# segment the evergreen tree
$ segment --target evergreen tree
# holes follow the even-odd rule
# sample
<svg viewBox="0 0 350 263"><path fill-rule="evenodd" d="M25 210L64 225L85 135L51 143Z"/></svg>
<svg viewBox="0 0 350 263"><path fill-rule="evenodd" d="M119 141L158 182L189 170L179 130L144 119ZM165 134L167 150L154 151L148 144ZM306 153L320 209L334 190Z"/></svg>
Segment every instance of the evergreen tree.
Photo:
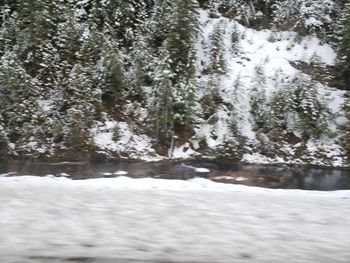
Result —
<svg viewBox="0 0 350 263"><path fill-rule="evenodd" d="M275 140L281 140L287 131L299 131L305 139L314 138L318 138L324 135L329 135L329 128L328 128L331 117L330 111L324 103L323 98L319 96L314 83L303 77L296 77L291 82L286 84L287 86L274 95L270 102L271 106L271 110L265 114L266 123L274 127L273 131L269 127L265 127L265 131L271 130L269 133L270 137Z"/></svg>
<svg viewBox="0 0 350 263"><path fill-rule="evenodd" d="M129 97L140 100L145 99L142 87L145 86L150 86L152 83L152 75L154 75L154 69L153 65L155 64L154 58L152 54L152 50L150 48L150 40L141 33L137 33L135 39L130 55L131 61L131 66L130 71L128 77L128 81L130 84L129 93Z"/></svg>
<svg viewBox="0 0 350 263"><path fill-rule="evenodd" d="M32 136L42 132L39 127L43 122L43 116L41 108L37 101L40 99L40 90L35 79L28 75L19 62L17 57L12 52L6 52L2 57L0 61L0 113L3 125L2 125L10 141L15 142L23 138L27 139Z"/></svg>
<svg viewBox="0 0 350 263"><path fill-rule="evenodd" d="M155 136L158 142L164 143L165 145L170 146L170 141L174 133L174 95L173 80L174 74L171 70L170 60L170 56L166 47L166 41L161 49L160 57L159 58L159 62L156 68L154 79L154 84L155 98L154 103L155 112L154 116L155 122Z"/></svg>
<svg viewBox="0 0 350 263"><path fill-rule="evenodd" d="M117 101L122 100L125 96L126 87L125 86L125 75L121 55L113 39L104 36L103 41L103 45L102 50L100 56L100 61L98 62L97 75L96 83L98 88L102 90L102 93L105 98L111 98Z"/></svg>
<svg viewBox="0 0 350 263"><path fill-rule="evenodd" d="M298 114L298 119L296 123L298 128L306 138L314 137L318 138L323 135L328 135L329 131L328 127L329 125L329 121L331 116L329 111L325 104L318 97L318 93L316 89L315 84L309 81L302 78L300 79L296 78L295 81L296 86L295 90L295 94L297 99L296 103L297 107L296 110Z"/></svg>
<svg viewBox="0 0 350 263"><path fill-rule="evenodd" d="M218 11L220 3L220 1L218 0L209 0L208 2L209 16L212 18L218 18L220 15Z"/></svg>
<svg viewBox="0 0 350 263"><path fill-rule="evenodd" d="M162 45L163 41L167 38L170 30L169 24L174 13L174 9L175 1L169 0L155 0L154 3L152 12L149 20L150 34L150 39L152 39L153 47L158 48Z"/></svg>
<svg viewBox="0 0 350 263"><path fill-rule="evenodd" d="M223 40L224 35L223 34L223 29L221 24L219 23L220 24L216 25L211 35L211 41L210 60L209 73L224 74L226 71L226 64L224 56L224 49L225 51Z"/></svg>
<svg viewBox="0 0 350 263"><path fill-rule="evenodd" d="M255 69L255 75L253 80L251 93L250 104L250 111L253 117L253 118L255 125L255 129L257 130L262 129L265 121L264 116L267 107L266 102L265 88L266 83L265 76L263 70L261 66L257 66Z"/></svg>
<svg viewBox="0 0 350 263"><path fill-rule="evenodd" d="M194 89L195 85L194 81L195 71L196 54L194 45L199 28L198 15L198 5L196 1L192 0L180 0L175 2L174 13L171 19L169 33L165 42L165 47L169 53L169 60L171 72L175 74L172 80L176 94L174 94L175 101L174 114L176 116L175 120L175 124L184 125L190 125L192 112L191 108L194 103Z"/></svg>
<svg viewBox="0 0 350 263"><path fill-rule="evenodd" d="M344 14L344 19L342 33L342 38L340 48L340 52L341 56L340 61L342 68L343 75L347 82L350 83L350 4L349 2L346 6Z"/></svg>
<svg viewBox="0 0 350 263"><path fill-rule="evenodd" d="M64 110L63 122L64 126L62 131L63 133L63 139L66 145L75 149L80 149L85 148L90 145L91 139L90 130L99 110L101 104L100 95L94 87L91 74L88 69L86 69L79 64L76 64L71 71L69 75L64 93L63 105L61 106L61 110Z"/></svg>
<svg viewBox="0 0 350 263"><path fill-rule="evenodd" d="M179 77L183 77L190 79L194 77L195 71L195 52L194 43L196 39L199 28L198 13L198 6L196 1L192 0L179 0L175 2L174 13L170 21L169 28L170 26L169 33L167 37L167 48L169 53L172 71Z"/></svg>
<svg viewBox="0 0 350 263"><path fill-rule="evenodd" d="M350 161L350 122L350 99L348 98L345 102L343 108L345 112L345 116L346 116L348 120L344 129L345 134L344 135L342 138L342 144L345 150L347 155L348 161Z"/></svg>

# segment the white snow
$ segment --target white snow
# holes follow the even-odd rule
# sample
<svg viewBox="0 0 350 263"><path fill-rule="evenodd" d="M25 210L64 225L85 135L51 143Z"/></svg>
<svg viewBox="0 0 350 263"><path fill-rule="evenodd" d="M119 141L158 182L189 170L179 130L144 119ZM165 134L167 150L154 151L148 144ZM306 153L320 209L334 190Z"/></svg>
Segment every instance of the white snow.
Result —
<svg viewBox="0 0 350 263"><path fill-rule="evenodd" d="M255 88L266 97L266 106L277 92L288 86L295 76L303 76L307 79L312 78L294 67L294 63L318 64L320 66L334 66L336 61L336 54L330 45L324 43L314 35L303 37L292 31L279 32L267 29L259 31L245 26L232 19L223 17L211 18L206 10L200 9L199 20L201 27L201 33L196 44L197 57L196 66L196 73L198 81L198 87L196 91L197 100L201 101L204 95L213 94L215 88L212 81L217 82L217 92L222 100L213 114L205 117L199 102L194 111L199 113L193 122L194 126L194 136L182 145L169 149L168 156L159 156L154 149L155 141L143 133L142 129L126 121L115 121L105 113L105 119L97 124L91 131L96 145L101 153L122 158L140 159L152 161L168 158L183 159L199 156L203 145L209 149L204 153L212 158L223 149L234 149L245 144L243 160L255 163L301 163L326 164L315 154L319 151L325 152L330 160L327 165L341 166L346 164L343 151L337 143L343 132L338 128L348 122L341 108L344 102L345 92L329 87L324 83L317 83L316 87L319 99L325 103L334 117L329 126L333 134L340 134L332 138L323 138L306 142L310 151L296 157L299 152L296 145L284 143L282 149L286 154L286 160L279 156L267 157L257 152L260 144L259 138L266 138L266 142L270 141L265 134L256 135L254 128L254 121L251 111L251 98ZM219 24L223 30L223 49L227 70L225 74L210 75L206 73L210 62L211 38L213 31ZM135 102L127 101L121 113L141 124L150 116L147 107ZM292 117L288 119L288 130L298 137L302 137ZM256 84L257 67L263 72L264 84ZM46 112L53 104L49 101L43 100L38 102ZM146 94L152 101L152 87L143 87ZM315 17L306 22L316 26ZM36 145L31 144L26 147L35 149ZM232 131L233 121L236 130ZM232 35L237 38L234 43ZM49 152L50 148L41 150Z"/></svg>
<svg viewBox="0 0 350 263"><path fill-rule="evenodd" d="M161 159L155 152L152 147L152 143L151 139L147 136L143 134L138 135L127 122L118 122L107 119L106 121L102 123L101 122L91 131L94 137L94 141L98 148L107 153L112 153L123 154L127 153L127 158L136 159L152 160L153 161ZM113 133L117 133L117 138L113 138L115 134ZM114 131L117 129L117 132Z"/></svg>
<svg viewBox="0 0 350 263"><path fill-rule="evenodd" d="M66 177L70 177L70 175L66 173L60 173L59 176Z"/></svg>
<svg viewBox="0 0 350 263"><path fill-rule="evenodd" d="M248 180L248 178L240 176L234 179L237 181L244 181Z"/></svg>
<svg viewBox="0 0 350 263"><path fill-rule="evenodd" d="M191 148L189 143L186 143L179 147L175 147L174 149L169 149L169 154L170 158L180 159L184 159L189 158L197 154L192 148Z"/></svg>
<svg viewBox="0 0 350 263"><path fill-rule="evenodd" d="M124 175L124 176L128 174L128 173L129 172L125 171L119 170L121 171L117 171L112 174L117 175Z"/></svg>
<svg viewBox="0 0 350 263"><path fill-rule="evenodd" d="M208 173L211 171L209 169L205 168L195 168L195 172L200 173Z"/></svg>
<svg viewBox="0 0 350 263"><path fill-rule="evenodd" d="M213 77L218 83L218 91L226 106L219 105L217 110L208 120L204 120L195 130L196 134L193 138L191 144L195 151L199 146L199 142L204 140L209 148L214 150L230 141L235 141L234 135L230 130L230 124L234 119L242 136L248 140L249 145L259 145L252 123L254 123L250 105L253 86L265 95L267 101L277 92L286 86L296 76L304 75L307 79L311 78L293 66L291 62L319 63L324 66L335 66L336 54L330 45L324 43L314 35L303 37L292 31L278 32L266 29L260 31L243 26L234 20L222 17L216 18L210 18L207 11L201 9L200 14L201 34L196 45L198 58L197 63L197 75L201 76L201 86L206 87L197 92L199 97L213 92L211 82ZM212 77L203 74L210 63L211 35L214 29L218 24L223 28L224 50L224 56L227 68L226 74ZM320 99L329 107L329 111L336 116L334 123L330 123L330 129L334 132L339 132L337 123L346 121L341 107L344 102L344 92L327 86L318 82L317 89ZM245 154L243 160L256 163L287 162L299 163L304 162L295 157L293 145L284 144L284 148L291 152L290 156L293 160L285 160L278 156L270 158L257 153ZM342 165L343 155L336 144L337 138L330 139L333 143L329 146L329 139L322 138L316 143L319 151L325 148L332 148L334 153L331 157L330 165ZM256 85L256 67L260 67L266 83ZM308 160L309 163L319 164L321 161L317 158ZM232 43L232 34L237 36L237 42ZM227 105L231 105L234 110L228 109ZM297 135L298 131L296 129L292 132Z"/></svg>
<svg viewBox="0 0 350 263"><path fill-rule="evenodd" d="M119 178L73 181L67 178L45 178L26 176L28 177L0 177L0 258L3 263L26 262L50 262L44 259L51 259L55 262L62 262L66 259L79 258L86 258L93 262L118 262L123 260L137 262L199 262L204 263L259 262L346 263L350 262L350 223L347 219L350 211L350 191L323 192L295 190L275 190L214 183L204 179L194 179L189 181Z"/></svg>

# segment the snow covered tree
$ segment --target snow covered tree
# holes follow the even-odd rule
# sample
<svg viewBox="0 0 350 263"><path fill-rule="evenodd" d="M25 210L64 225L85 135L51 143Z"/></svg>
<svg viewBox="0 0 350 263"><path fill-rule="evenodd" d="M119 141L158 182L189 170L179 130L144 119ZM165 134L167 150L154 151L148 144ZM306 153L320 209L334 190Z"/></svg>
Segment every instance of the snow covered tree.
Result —
<svg viewBox="0 0 350 263"><path fill-rule="evenodd" d="M172 136L174 136L174 89L172 80L175 74L171 71L170 56L166 47L166 42L161 50L160 56L158 64L156 68L154 79L154 93L155 91L154 108L155 110L153 119L155 123L155 136L158 142L162 143L169 147Z"/></svg>
<svg viewBox="0 0 350 263"><path fill-rule="evenodd" d="M264 124L264 114L266 110L266 99L265 90L266 82L265 77L262 66L257 66L255 69L255 74L252 85L250 101L250 113L252 114L257 131L258 130L262 128Z"/></svg>
<svg viewBox="0 0 350 263"><path fill-rule="evenodd" d="M329 131L328 127L331 115L328 109L322 100L318 98L318 93L316 89L315 84L307 80L301 78L301 79L296 78L295 81L296 86L295 93L297 99L296 103L297 107L296 110L298 114L298 119L296 122L296 126L302 133L306 138L314 137L318 138L323 135L328 135Z"/></svg>
<svg viewBox="0 0 350 263"><path fill-rule="evenodd" d="M93 85L91 73L80 65L76 64L71 71L68 78L63 95L65 100L62 100L61 111L64 111L63 120L64 127L63 128L63 139L66 146L76 149L84 149L91 143L90 130L95 119L101 104L100 95Z"/></svg>
<svg viewBox="0 0 350 263"><path fill-rule="evenodd" d="M148 16L148 12L147 7L148 9L147 1L127 0L118 0L116 1L109 1L108 10L113 11L114 24L117 25L117 37L121 37L125 42L124 45L131 46L135 36L135 33L143 23Z"/></svg>
<svg viewBox="0 0 350 263"><path fill-rule="evenodd" d="M18 25L17 18L12 16L13 10L11 9L11 5L3 3L1 4L0 5L0 16L1 20L0 31L0 56L5 55L3 54L7 51L11 51L16 43L17 34L19 30Z"/></svg>
<svg viewBox="0 0 350 263"><path fill-rule="evenodd" d="M1 113L0 116L0 155L1 155L7 152L7 148L8 142L7 134L6 132L4 119L3 118Z"/></svg>
<svg viewBox="0 0 350 263"><path fill-rule="evenodd" d="M211 43L210 56L209 73L224 74L226 71L226 62L224 56L224 49L225 51L223 40L224 42L224 34L223 29L221 24L219 23L220 24L216 25L211 35Z"/></svg>
<svg viewBox="0 0 350 263"><path fill-rule="evenodd" d="M140 100L144 99L142 87L145 86L150 86L152 83L152 76L154 73L154 67L155 63L150 46L151 41L147 38L141 33L136 33L135 39L130 54L131 61L131 65L130 69L128 73L128 81L130 84L129 93L129 97Z"/></svg>
<svg viewBox="0 0 350 263"><path fill-rule="evenodd" d="M346 5L346 6L344 14L344 19L342 29L342 35L340 47L340 53L341 57L340 59L340 63L343 69L342 68L343 75L347 82L350 83L350 3Z"/></svg>
<svg viewBox="0 0 350 263"><path fill-rule="evenodd" d="M294 0L282 0L278 1L273 1L271 7L273 11L273 19L274 23L278 25L284 29L288 29L294 26L297 21L298 9L298 1Z"/></svg>
<svg viewBox="0 0 350 263"><path fill-rule="evenodd" d="M316 138L329 135L329 128L328 128L331 117L330 111L329 110L323 101L323 98L319 96L315 84L309 80L303 77L296 77L289 83L287 87L280 90L271 100L271 110L266 114L267 123L270 123L274 128L270 133L274 139L283 139L283 133L297 131L306 139L312 138ZM266 127L267 132L270 127Z"/></svg>
<svg viewBox="0 0 350 263"><path fill-rule="evenodd" d="M209 16L212 18L218 18L220 14L219 15L218 8L219 10L220 1L218 0L209 0L208 2Z"/></svg>
<svg viewBox="0 0 350 263"><path fill-rule="evenodd" d="M115 44L112 39L105 39L102 49L101 57L99 62L99 66L97 70L98 76L96 80L98 88L102 90L103 96L107 98L111 98L117 101L122 99L125 95L125 78L121 55Z"/></svg>
<svg viewBox="0 0 350 263"><path fill-rule="evenodd" d="M301 17L301 21L305 29L309 32L320 32L324 33L324 32L331 23L333 23L333 20L331 16L333 9L333 0L304 0L300 2L300 6L299 8Z"/></svg>
<svg viewBox="0 0 350 263"><path fill-rule="evenodd" d="M23 68L14 54L10 52L6 52L0 60L0 114L2 117L3 129L5 129L10 141L16 142L22 138L27 138L41 133L40 125L42 124L44 120L41 108L38 102L41 93L37 83Z"/></svg>
<svg viewBox="0 0 350 263"><path fill-rule="evenodd" d="M172 103L170 105L171 108L170 113L170 119L167 108L165 121L160 123L173 123L169 126L165 125L167 127L173 126L173 129L189 128L191 125L193 114L192 106L194 105L194 93L195 83L194 79L195 73L195 66L196 56L194 44L198 33L198 4L193 0L178 0L174 2L173 13L169 22L169 30L164 41L162 43L158 69L155 74L154 88L160 96L156 97L156 101L165 94L169 97L165 100L171 99ZM164 131L169 130L168 129L159 130ZM172 89L169 91L169 86ZM169 132L164 133L169 135Z"/></svg>
<svg viewBox="0 0 350 263"><path fill-rule="evenodd" d="M270 0L274 23L277 23L283 30L292 29L297 30L297 32L303 35L311 32L320 34L324 37L326 32L332 31L335 24L335 10L336 6L334 1L330 0L282 0L278 1Z"/></svg>
<svg viewBox="0 0 350 263"><path fill-rule="evenodd" d="M348 161L350 161L350 122L350 99L348 98L345 102L343 108L345 112L345 114L348 120L345 127L344 126L344 131L345 133L341 141L344 148L347 154Z"/></svg>
<svg viewBox="0 0 350 263"><path fill-rule="evenodd" d="M292 94L290 94L288 89L282 89L274 95L270 102L271 106L266 112L264 118L264 125L262 130L268 137L271 141L275 142L279 142L285 139L285 136L288 129L288 122L290 119L290 115L295 113L291 108L293 104L293 99Z"/></svg>
<svg viewBox="0 0 350 263"><path fill-rule="evenodd" d="M268 5L267 2L269 1L261 0L221 0L220 3L219 10L223 15L228 17L237 19L243 23L247 26L256 26L258 21L263 17L263 13L267 14L266 10Z"/></svg>
<svg viewBox="0 0 350 263"><path fill-rule="evenodd" d="M171 18L169 26L170 28L167 37L167 46L170 57L172 71L177 74L177 77L184 77L188 79L193 78L195 71L195 52L194 43L196 39L199 28L198 13L198 6L195 0L175 0L174 14Z"/></svg>
<svg viewBox="0 0 350 263"><path fill-rule="evenodd" d="M166 39L170 29L169 24L174 13L174 7L175 1L171 0L158 0L154 2L154 3L149 21L150 33L150 38L152 41L152 46L159 48L162 44L165 39Z"/></svg>

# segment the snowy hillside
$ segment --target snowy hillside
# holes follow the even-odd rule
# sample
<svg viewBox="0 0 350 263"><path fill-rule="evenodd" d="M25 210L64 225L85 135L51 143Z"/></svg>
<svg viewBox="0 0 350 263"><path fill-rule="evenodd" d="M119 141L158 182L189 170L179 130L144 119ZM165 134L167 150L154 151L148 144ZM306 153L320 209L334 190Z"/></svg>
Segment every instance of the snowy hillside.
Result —
<svg viewBox="0 0 350 263"><path fill-rule="evenodd" d="M347 65L348 58L347 35L350 8L341 1L282 0L278 1L215 0L105 1L76 0L67 2L40 0L33 5L29 0L1 3L0 58L0 158L38 158L54 160L76 160L98 157L155 160L171 158L220 158L258 163L314 164L332 166L349 166L350 140L349 118L350 114Z"/></svg>
<svg viewBox="0 0 350 263"><path fill-rule="evenodd" d="M201 102L207 97L214 99L218 95L220 102L210 108L211 114L205 118L198 118L194 134L188 141L168 151L167 157L178 158L190 158L196 156L238 158L248 162L267 163L309 163L327 165L343 166L347 165L346 155L339 142L342 133L339 127L347 122L342 107L345 102L344 96L346 92L330 87L327 81L318 82L291 64L303 62L310 67L316 65L324 67L336 65L336 54L330 45L325 43L314 35L302 37L297 32L287 31L274 31L266 29L258 31L244 26L234 20L223 17L213 18L209 17L208 11L202 9L199 13L200 33L196 46L197 55L196 72L198 80L196 92L197 100ZM257 133L254 127L251 102L255 96L261 96L260 100L265 100L260 111L270 110L272 97L289 88L296 81L303 81L311 85L317 100L324 104L330 117L327 126L332 136L323 135L316 139L312 137L308 141L303 140L303 131L296 127L295 120L296 116L289 116L286 125L287 131L297 138L298 143L290 143L286 140L279 143L275 152L264 154L265 147L276 147L272 143L264 141L256 136L266 136ZM212 47L212 36L218 27L222 32L222 58L225 65L225 74L207 75L206 70L210 67ZM132 139L128 138L125 150L130 152L130 156L156 160L163 157L155 155L152 149L151 139L146 137L142 139L142 143L138 142L138 135L132 135ZM111 129L106 133L101 130L94 137L98 146L105 150L116 150L124 144L123 140L115 142L112 138ZM205 115L206 105L197 105L201 114ZM124 131L123 123L114 123ZM200 143L206 144L207 149L201 149ZM237 126L235 131L231 130L233 123ZM245 147L240 144L243 137ZM316 123L323 120L315 119ZM103 137L109 133L109 138ZM312 112L319 109L312 108Z"/></svg>
<svg viewBox="0 0 350 263"><path fill-rule="evenodd" d="M196 135L201 139L205 138L209 148L215 149L221 146L228 147L237 140L230 129L230 125L235 121L239 135L245 137L248 145L253 145L252 153L244 153L243 160L254 162L285 162L302 163L305 157L296 153L303 143L292 144L285 142L279 144L280 153L270 158L259 153L259 146L264 143L268 143L257 137L259 132L253 127L255 122L252 110L252 99L263 101L258 111L266 111L272 104L273 97L287 89L292 89L293 82L304 79L307 83L312 77L293 67L291 62L304 62L311 67L316 63L326 66L335 65L336 55L333 49L315 36L300 37L296 32L275 32L268 30L257 31L243 26L235 21L224 18L209 19L207 12L202 10L200 19L203 33L198 44L199 57L198 72L203 72L210 62L211 41L210 37L213 33L214 28L222 28L223 34L223 57L227 68L225 74L218 76L202 76L201 80L207 94L218 92L222 100L216 112L203 122L196 131ZM341 107L344 103L344 91L338 90L316 81L312 85L317 99L324 103L332 117L329 121L328 128L335 134L338 130L338 125L345 121ZM340 165L345 164L342 160L343 153L335 137L322 136L318 139L310 138L304 145L308 161L319 164L325 164L319 156L323 154L331 159L330 164ZM302 131L293 122L297 121L294 116L288 116L286 123L286 130L302 140ZM233 44L231 36L235 36L237 39ZM212 87L212 81L216 81L216 87ZM273 124L267 129L274 129ZM312 108L313 113L319 109Z"/></svg>

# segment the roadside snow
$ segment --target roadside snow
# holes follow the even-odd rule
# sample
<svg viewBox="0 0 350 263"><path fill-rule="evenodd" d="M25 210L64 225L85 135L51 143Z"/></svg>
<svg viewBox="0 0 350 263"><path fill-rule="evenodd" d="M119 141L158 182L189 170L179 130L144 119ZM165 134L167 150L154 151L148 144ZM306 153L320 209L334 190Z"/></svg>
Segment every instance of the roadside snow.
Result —
<svg viewBox="0 0 350 263"><path fill-rule="evenodd" d="M123 262L123 258L135 262L205 262L209 263L234 262L296 262L309 263L350 262L350 223L347 219L350 211L350 191L323 192L295 190L274 190L216 183L203 179L195 179L188 181L145 179L117 178L74 181L67 178L13 177L0 177L0 257L2 262L10 263L19 262L37 262L41 259L59 259L86 258L93 262Z"/></svg>

